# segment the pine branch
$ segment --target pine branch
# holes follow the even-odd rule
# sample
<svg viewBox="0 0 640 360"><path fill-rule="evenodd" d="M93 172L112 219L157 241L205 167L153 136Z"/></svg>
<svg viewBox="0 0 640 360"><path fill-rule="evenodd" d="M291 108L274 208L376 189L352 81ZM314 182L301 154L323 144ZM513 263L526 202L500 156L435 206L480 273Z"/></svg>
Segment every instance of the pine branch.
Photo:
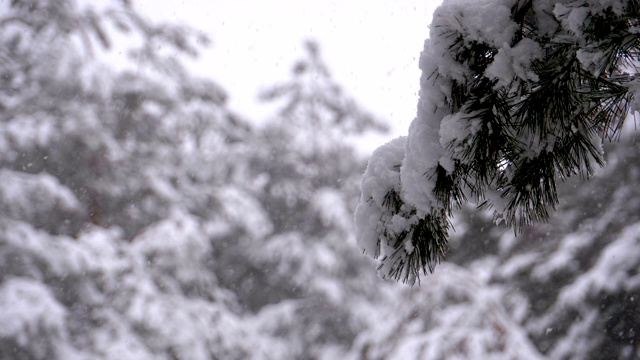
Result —
<svg viewBox="0 0 640 360"><path fill-rule="evenodd" d="M432 157L421 170L431 193L421 211L413 207L412 199L401 199L401 188L389 194L384 202L392 215L403 217L408 225L401 231L385 231L382 238L394 250L384 255L380 270L384 276L410 283L433 269L446 253L449 216L471 198L484 207L491 208L517 232L529 224L546 221L558 203L557 183L575 175L588 180L598 166L604 166L604 158L599 141L617 138L636 95L629 87L637 87L640 47L640 6L636 0L620 0L607 9L589 12L582 25L569 18L572 11L588 4L560 3L549 13L535 12L533 0L515 0L511 10L511 18L517 26L508 45L496 49L497 41L477 29L468 30L464 11L443 12L439 15L451 17L432 28L432 42L455 64L438 65L438 54L425 47L432 59L424 58L421 99L426 96L425 103L437 107L424 117L435 116L436 120L418 118L432 131L438 127L437 121L453 121L445 126L446 138L440 123L440 136L449 142L444 145L446 154L434 163ZM529 63L520 55L511 54L522 44L522 48L536 54ZM528 67L514 72L511 79L500 76L505 66ZM503 199L487 198L489 193L498 193ZM492 67L499 57L501 63Z"/></svg>
<svg viewBox="0 0 640 360"><path fill-rule="evenodd" d="M432 274L437 264L444 258L448 248L447 242L449 223L446 214L442 212L434 211L421 219L408 230L402 232L393 238L393 251L383 258L378 268L382 273L383 278L389 278L406 283L414 284L417 280L420 284L420 275L427 275L427 269Z"/></svg>

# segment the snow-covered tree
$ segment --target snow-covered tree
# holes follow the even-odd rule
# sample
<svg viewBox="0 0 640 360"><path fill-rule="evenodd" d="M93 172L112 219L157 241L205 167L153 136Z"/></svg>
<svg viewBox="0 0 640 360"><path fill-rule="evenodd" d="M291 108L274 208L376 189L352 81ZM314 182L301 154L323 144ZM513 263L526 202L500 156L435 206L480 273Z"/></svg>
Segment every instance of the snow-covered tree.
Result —
<svg viewBox="0 0 640 360"><path fill-rule="evenodd" d="M266 119L247 139L251 146L247 153L247 171L243 177L248 192L252 193L265 213L271 228L261 239L254 239L238 233L219 254L216 267L220 280L236 293L240 302L262 319L261 329L290 343L289 358L342 358L356 334L365 327L362 312L353 310L355 303L363 302L377 292L375 276L364 276L358 269L372 266L355 247L352 215L357 199L359 178L365 163L356 153L348 135L356 136L367 131L385 130L384 123L366 111L349 96L332 76L321 55L319 45L311 40L302 45L303 55L292 66L291 79L263 90L259 97L274 106L276 112Z"/></svg>
<svg viewBox="0 0 640 360"><path fill-rule="evenodd" d="M223 199L242 199L243 193L232 186L234 145L249 132L248 126L226 108L224 91L212 82L191 76L181 64L181 53L194 53L199 35L185 28L155 24L141 17L127 2L109 1L98 7L92 2L38 0L2 2L0 41L0 107L0 324L0 359L138 359L283 358L286 350L277 340L258 333L252 321L244 316L234 294L222 287L210 266L217 240L244 224ZM135 71L116 69L100 61L100 52L120 30L136 41L130 53L135 57ZM246 213L260 213L247 201Z"/></svg>
<svg viewBox="0 0 640 360"><path fill-rule="evenodd" d="M0 359L228 359L341 358L358 332L370 325L365 311L379 290L376 277L359 270L371 265L356 248L351 216L357 201L357 185L364 163L342 136L384 127L343 93L322 62L317 44L308 43L304 58L295 67L293 80L275 88L264 98L283 99L285 109L260 128L249 125L225 106L226 93L214 82L194 77L181 65L182 55L195 53L199 34L188 29L150 22L125 2L41 1L2 3L0 49L6 52L0 63L0 121L0 324ZM133 60L114 67L101 61L122 31L130 42Z"/></svg>
<svg viewBox="0 0 640 360"><path fill-rule="evenodd" d="M590 178L597 167L604 164L602 140L617 137L630 110L637 109L640 80L636 74L640 44L640 7L635 0L590 0L544 1L522 0L447 0L435 12L430 34L420 58L421 86L417 116L410 126L408 136L396 139L374 152L362 180L362 198L356 212L358 243L370 255L381 258L380 275L412 283L432 268L446 255L451 213L469 201L494 211L495 220L504 222L519 232L525 225L546 220L558 203L557 182L573 177Z"/></svg>
<svg viewBox="0 0 640 360"><path fill-rule="evenodd" d="M407 358L514 359L638 358L638 228L638 146L635 137L605 145L608 166L582 187L572 179L558 184L560 215L547 223L525 227L517 238L507 226L492 226L492 210L463 205L452 222L457 231L450 236L451 260L432 278L428 287L410 287L376 278L372 259L361 256L350 215L358 204L358 184L365 165L345 135L384 127L351 99L329 72L316 43L308 42L289 79L266 90L262 97L274 105L274 114L257 126L243 120L225 105L226 93L214 82L197 78L181 65L182 49L191 54L200 35L185 28L151 22L122 1L1 1L0 28L0 155L0 359L403 359ZM385 200L402 211L399 168L405 155L404 139L376 152L380 161L369 164L389 184L398 184L397 193ZM121 30L131 42L133 60L114 67L102 62L104 46L114 47Z"/></svg>

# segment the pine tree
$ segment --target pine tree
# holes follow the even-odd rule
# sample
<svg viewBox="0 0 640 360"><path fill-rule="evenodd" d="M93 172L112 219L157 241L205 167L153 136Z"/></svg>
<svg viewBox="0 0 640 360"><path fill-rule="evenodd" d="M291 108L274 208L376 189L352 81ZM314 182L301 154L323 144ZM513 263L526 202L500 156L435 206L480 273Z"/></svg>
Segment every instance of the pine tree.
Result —
<svg viewBox="0 0 640 360"><path fill-rule="evenodd" d="M285 358L273 339L256 332L255 320L246 321L233 294L219 285L211 266L214 249L227 230L246 222L256 227L254 212L233 189L229 175L241 160L234 156L239 141L250 128L225 106L225 92L213 82L193 76L183 65L183 55L196 53L202 38L188 28L150 22L125 1L107 1L99 6L93 2L65 0L2 1L0 19L0 189L0 359L214 359ZM136 39L132 52L136 64L117 64L137 71L117 70L101 61L102 52L121 31ZM242 211L244 218L227 214Z"/></svg>
<svg viewBox="0 0 640 360"><path fill-rule="evenodd" d="M251 145L247 152L248 160L247 171L243 176L247 191L254 194L270 225L268 232L258 239L252 239L242 234L234 235L225 247L218 250L215 268L221 282L234 292L240 302L259 317L270 320L264 332L286 340L290 358L320 358L329 346L334 350L330 358L342 358L354 338L363 327L364 322L359 312L351 310L355 302L360 308L371 291L379 296L380 287L372 286L375 276L363 276L361 269L371 265L353 245L354 235L350 217L358 196L357 183L365 162L357 156L354 146L347 134L355 137L371 130L385 130L385 124L357 103L332 75L317 42L310 40L303 42L301 57L294 62L289 78L265 89L260 95L261 99L274 106L274 113L261 124L246 142Z"/></svg>
<svg viewBox="0 0 640 360"><path fill-rule="evenodd" d="M381 258L380 275L412 283L443 259L447 251L447 240L452 212L468 201L493 210L496 222L503 221L517 232L528 224L547 220L558 202L556 183L572 176L588 179L597 167L604 165L602 140L616 139L629 112L638 107L636 94L640 81L636 76L640 46L640 7L635 0L581 1L486 0L479 2L456 0L447 2L435 12L431 32L420 58L421 87L417 118L412 123L407 137L397 139L374 152L363 179L361 203L355 213L359 244L373 256Z"/></svg>

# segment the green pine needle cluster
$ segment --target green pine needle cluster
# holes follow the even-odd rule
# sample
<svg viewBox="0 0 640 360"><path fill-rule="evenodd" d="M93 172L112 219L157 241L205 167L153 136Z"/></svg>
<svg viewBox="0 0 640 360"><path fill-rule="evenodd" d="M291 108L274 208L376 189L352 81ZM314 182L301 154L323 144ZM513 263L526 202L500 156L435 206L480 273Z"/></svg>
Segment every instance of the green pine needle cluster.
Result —
<svg viewBox="0 0 640 360"><path fill-rule="evenodd" d="M408 230L404 230L398 233L387 229L383 232L382 237L387 244L391 244L395 249L389 254L385 255L378 270L387 267L383 272L383 277L387 277L395 280L413 284L416 280L420 282L420 274L427 275L427 269L432 273L435 267L445 256L447 249L447 232L450 225L446 213L435 211L420 219ZM399 194L392 189L385 196L382 203L391 215L399 214L404 217L412 217L416 211L411 209L410 214L404 214L403 202ZM381 253L376 253L374 257L379 257Z"/></svg>

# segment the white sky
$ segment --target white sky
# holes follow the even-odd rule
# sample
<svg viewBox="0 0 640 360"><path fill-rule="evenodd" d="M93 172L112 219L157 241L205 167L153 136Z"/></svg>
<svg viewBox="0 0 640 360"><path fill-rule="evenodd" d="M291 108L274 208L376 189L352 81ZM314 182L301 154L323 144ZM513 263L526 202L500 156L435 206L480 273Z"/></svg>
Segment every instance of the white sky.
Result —
<svg viewBox="0 0 640 360"><path fill-rule="evenodd" d="M417 62L435 8L440 4L441 0L404 0L400 1L380 0L303 0L192 0L176 1L138 0L133 3L142 13L152 18L187 24L208 34L214 44L202 54L194 70L215 80L228 91L230 108L250 119L261 120L268 115L268 108L257 103L256 94L262 87L289 80L292 63L303 54L301 44L304 39L314 39L319 42L322 54L335 80L366 109L391 123L393 129L392 134L368 140L364 151L370 150L392 138L406 133L410 122L415 116L420 73Z"/></svg>

